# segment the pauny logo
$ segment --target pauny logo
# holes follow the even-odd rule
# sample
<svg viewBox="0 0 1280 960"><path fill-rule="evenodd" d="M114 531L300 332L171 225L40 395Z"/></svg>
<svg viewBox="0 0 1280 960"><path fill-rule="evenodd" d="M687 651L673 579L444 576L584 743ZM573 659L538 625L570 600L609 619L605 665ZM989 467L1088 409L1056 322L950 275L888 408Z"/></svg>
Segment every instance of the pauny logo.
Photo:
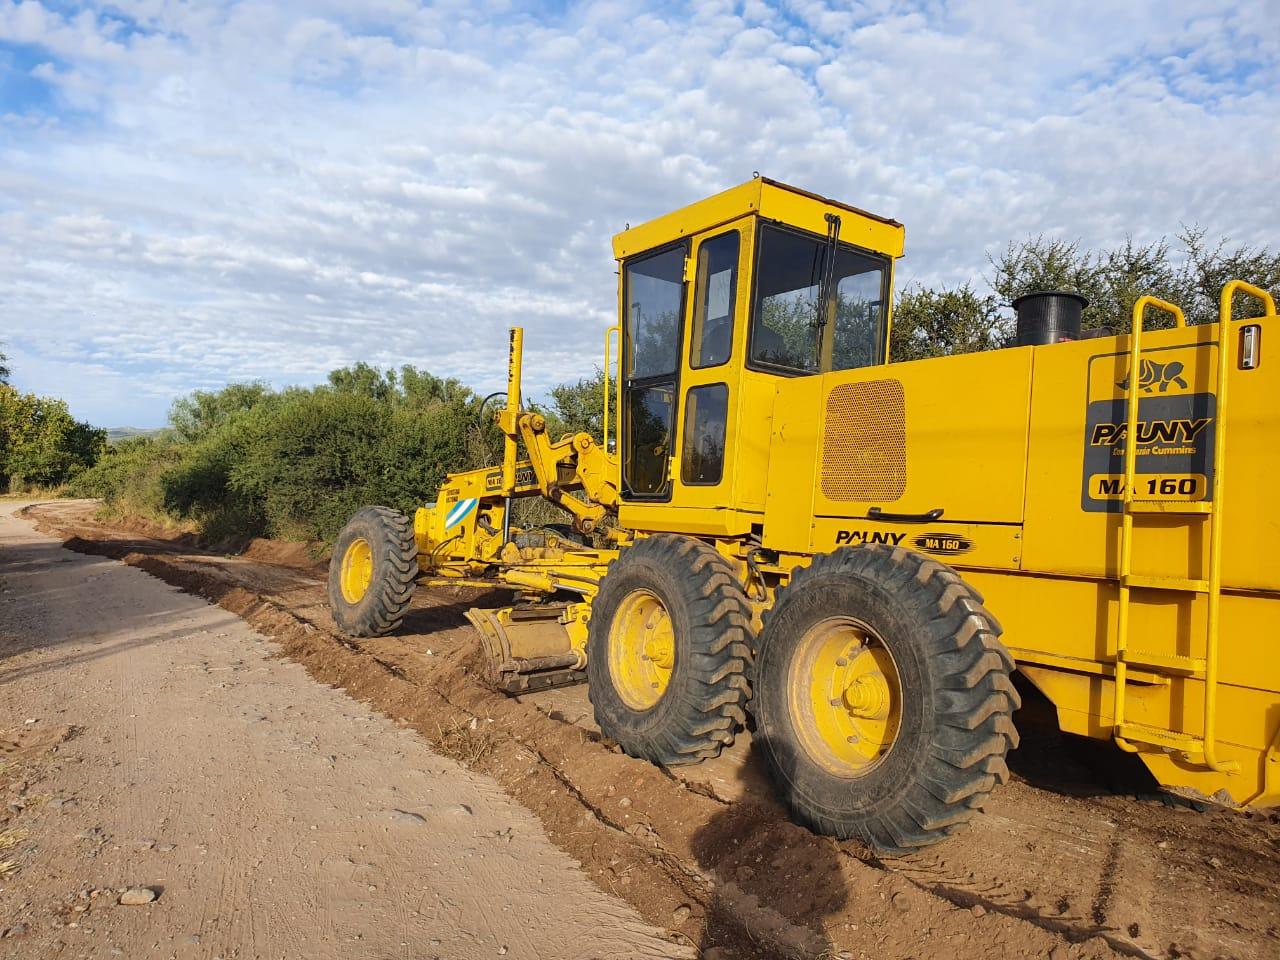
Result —
<svg viewBox="0 0 1280 960"><path fill-rule="evenodd" d="M959 534L936 532L929 532L914 537L910 543L917 549L931 554L951 556L967 553L973 550L976 546L972 540ZM877 530L838 530L835 540L836 545L851 545L884 544L895 546L901 545L906 538L906 533Z"/></svg>
<svg viewBox="0 0 1280 960"><path fill-rule="evenodd" d="M888 531L849 530L839 530L836 535L835 540L836 545L873 544L899 545L907 534Z"/></svg>
<svg viewBox="0 0 1280 960"><path fill-rule="evenodd" d="M1185 368L1183 363L1179 361L1159 362L1143 358L1140 362L1138 385L1143 392L1150 393L1158 385L1160 393L1166 393L1171 383L1185 390L1189 385L1181 375ZM1131 369L1129 374L1116 385L1121 388L1128 391L1132 374Z"/></svg>
<svg viewBox="0 0 1280 960"><path fill-rule="evenodd" d="M1196 443L1198 437L1212 422L1212 417L1138 421L1136 440L1141 447L1156 444L1191 446ZM1128 423L1101 422L1094 425L1089 440L1091 446L1117 445L1127 438Z"/></svg>

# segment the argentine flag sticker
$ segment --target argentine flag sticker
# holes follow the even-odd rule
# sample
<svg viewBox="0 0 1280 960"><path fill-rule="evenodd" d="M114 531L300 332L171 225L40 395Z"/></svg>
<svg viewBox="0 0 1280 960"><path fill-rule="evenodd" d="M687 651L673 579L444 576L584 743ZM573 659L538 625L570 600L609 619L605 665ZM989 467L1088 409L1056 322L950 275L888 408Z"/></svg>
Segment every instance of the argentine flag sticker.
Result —
<svg viewBox="0 0 1280 960"><path fill-rule="evenodd" d="M445 517L444 526L446 531L461 522L475 509L479 500L475 498L467 498L459 501L451 507Z"/></svg>

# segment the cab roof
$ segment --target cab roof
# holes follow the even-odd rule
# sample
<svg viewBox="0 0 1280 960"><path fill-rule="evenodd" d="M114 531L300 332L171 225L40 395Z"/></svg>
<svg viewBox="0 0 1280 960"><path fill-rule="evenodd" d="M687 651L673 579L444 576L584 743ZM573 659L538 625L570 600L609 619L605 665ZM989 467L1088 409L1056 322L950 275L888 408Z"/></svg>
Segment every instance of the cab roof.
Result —
<svg viewBox="0 0 1280 960"><path fill-rule="evenodd" d="M902 224L843 203L767 178L757 177L744 183L617 234L613 238L614 256L619 260L716 227L741 217L755 214L819 234L826 234L825 214L832 213L841 217L840 240L894 258L902 255L905 230Z"/></svg>

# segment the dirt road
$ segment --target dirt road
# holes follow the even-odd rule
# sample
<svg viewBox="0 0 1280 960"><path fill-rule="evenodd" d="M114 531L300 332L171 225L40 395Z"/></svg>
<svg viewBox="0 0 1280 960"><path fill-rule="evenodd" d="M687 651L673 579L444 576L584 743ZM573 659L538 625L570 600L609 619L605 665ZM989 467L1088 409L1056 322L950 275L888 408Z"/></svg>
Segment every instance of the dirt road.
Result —
<svg viewBox="0 0 1280 960"><path fill-rule="evenodd" d="M20 504L0 503L0 723L5 874L0 883L0 957L457 958L661 957L693 955L641 920L633 908L589 882L575 863L548 840L539 822L494 782L433 751L418 735L307 675L303 667L276 657L274 645L234 615L116 561L69 552L11 515ZM159 895L150 905L118 905L124 888L146 888Z"/></svg>
<svg viewBox="0 0 1280 960"><path fill-rule="evenodd" d="M813 957L936 958L1237 957L1249 960L1280 956L1280 823L1274 815L1202 811L1162 800L1131 770L1100 767L1073 742L1037 730L1035 698L1017 716L1024 745L1010 758L1015 780L995 794L985 815L968 831L912 857L882 862L859 845L815 837L786 820L744 734L732 750L713 762L668 773L621 754L595 730L583 688L567 688L516 700L495 693L476 680L476 641L462 614L468 606L502 603L502 593L420 594L398 635L354 642L335 635L325 602L322 570L299 548L259 541L233 558L196 549L184 539L96 520L91 504L59 503L29 511L43 528L57 532L75 551L116 557L217 602L271 637L317 681L337 686L411 728L441 751L490 776L539 819L549 838L578 861L598 888L627 900L646 920L711 957Z"/></svg>

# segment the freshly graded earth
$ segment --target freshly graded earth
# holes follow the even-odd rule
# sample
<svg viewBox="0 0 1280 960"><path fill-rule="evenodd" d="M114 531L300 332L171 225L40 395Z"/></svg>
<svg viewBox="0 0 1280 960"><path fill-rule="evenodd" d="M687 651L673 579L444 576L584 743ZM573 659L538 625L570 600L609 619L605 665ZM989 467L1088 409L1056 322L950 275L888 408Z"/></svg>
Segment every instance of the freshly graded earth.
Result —
<svg viewBox="0 0 1280 960"><path fill-rule="evenodd" d="M1024 744L1010 759L1015 775L970 830L912 857L883 862L858 845L813 836L787 820L744 735L718 760L668 773L622 755L598 734L581 686L514 700L492 691L479 679L477 641L462 615L467 606L503 604L504 593L420 593L399 635L357 642L336 636L325 605L323 568L297 546L255 542L236 557L198 550L185 538L98 521L91 502L59 502L23 512L80 557L6 519L0 534L0 735L13 742L30 802L0 825L28 836L5 852L19 871L0 882L0 930L25 922L26 932L0 940L0 955L111 956L104 930L125 956L511 956L904 957L1272 957L1280 955L1280 822L1273 814L1197 810L1161 797L1125 757L1052 733L1051 708L1031 695L1017 718ZM162 603L133 609L112 577L158 591ZM150 906L116 906L120 888L141 885L161 891ZM162 586L141 572L218 603L221 610ZM6 804L22 783L3 773ZM77 901L88 885L113 891Z"/></svg>

